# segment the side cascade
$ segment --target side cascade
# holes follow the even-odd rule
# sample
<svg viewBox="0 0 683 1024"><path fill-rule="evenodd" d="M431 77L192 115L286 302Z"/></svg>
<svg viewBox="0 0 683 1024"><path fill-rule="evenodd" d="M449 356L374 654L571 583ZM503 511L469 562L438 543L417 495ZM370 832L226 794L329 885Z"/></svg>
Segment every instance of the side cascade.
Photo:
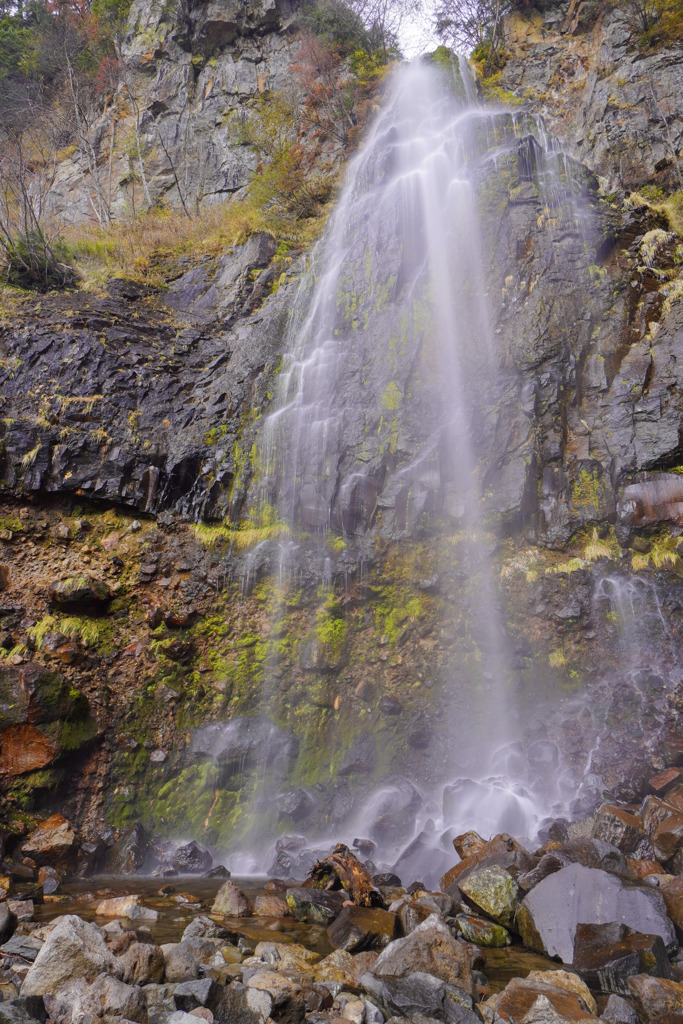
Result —
<svg viewBox="0 0 683 1024"><path fill-rule="evenodd" d="M503 387L504 369L490 317L479 209L482 183L514 149L521 164L520 176L533 183L551 216L571 218L571 231L589 247L590 219L568 165L540 122L529 115L480 104L465 63L444 69L421 59L395 71L384 104L359 155L352 162L334 214L303 275L291 318L276 394L263 421L247 505L254 523L276 528L244 559L243 594L266 571L279 593L314 580L323 595L352 575L359 579L378 539L399 546L425 514L447 525L452 544L457 544L469 611L467 630L473 641L466 656L455 653L446 674L449 743L438 748L422 778L392 781L359 792L342 828L334 827L335 840L372 832L375 840L374 860L386 867L406 861L433 878L448 859L449 838L464 826L531 837L546 813L557 812L576 791L575 782L549 770L543 752L533 760L522 750L498 585L490 561L498 538L486 485L487 439L495 429L495 402ZM233 870L264 870L273 859L272 849L232 860ZM381 826L405 804L410 810L410 833ZM265 766L253 804L260 807L272 783ZM264 685L262 710L267 714L273 684L269 677ZM325 846L332 837L321 829L308 845ZM265 850L268 837L252 835L251 849ZM329 536L340 538L336 554Z"/></svg>

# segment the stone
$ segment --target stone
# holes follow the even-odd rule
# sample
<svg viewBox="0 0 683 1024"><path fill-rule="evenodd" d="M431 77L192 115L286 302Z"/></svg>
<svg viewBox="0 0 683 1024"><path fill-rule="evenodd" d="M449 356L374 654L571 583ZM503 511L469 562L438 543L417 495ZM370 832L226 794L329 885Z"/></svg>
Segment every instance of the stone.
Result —
<svg viewBox="0 0 683 1024"><path fill-rule="evenodd" d="M664 793L683 778L683 773L680 768L671 766L649 779L649 784L656 794L660 794Z"/></svg>
<svg viewBox="0 0 683 1024"><path fill-rule="evenodd" d="M113 977L101 973L91 982L79 977L68 982L55 993L46 997L46 1006L52 1020L57 1024L68 1024L72 1021L81 1021L91 1015L107 1024L117 1024L122 1019L147 1024L147 1010L146 1001L140 987L128 985Z"/></svg>
<svg viewBox="0 0 683 1024"><path fill-rule="evenodd" d="M496 1019L507 1024L549 1024L562 1021L573 1022L592 1022L598 1020L594 1001L585 985L579 991L558 984L553 976L555 972L533 972L527 979L513 978L498 997L495 1011ZM582 985L580 979L576 978L577 985Z"/></svg>
<svg viewBox="0 0 683 1024"><path fill-rule="evenodd" d="M435 913L408 936L391 942L380 954L373 968L373 974L380 978L386 976L403 977L416 971L429 974L470 994L473 990L472 969L476 956L471 946L453 937L449 929Z"/></svg>
<svg viewBox="0 0 683 1024"><path fill-rule="evenodd" d="M575 935L573 965L586 983L593 989L629 996L628 978L640 974L649 974L656 977L671 978L671 970L665 946L660 936L639 934L620 922L613 922L606 924L578 924Z"/></svg>
<svg viewBox="0 0 683 1024"><path fill-rule="evenodd" d="M515 911L521 897L521 890L510 874L498 865L494 865L473 871L458 882L458 887L471 903L495 921L505 927L513 926Z"/></svg>
<svg viewBox="0 0 683 1024"><path fill-rule="evenodd" d="M672 980L657 978L646 975L638 975L628 979L628 989L643 1020L648 1021L661 1017L666 1014L683 1012L683 984Z"/></svg>
<svg viewBox="0 0 683 1024"><path fill-rule="evenodd" d="M49 587L49 598L54 605L66 611L79 611L91 614L100 612L109 604L112 595L107 584L88 575L84 575L53 582Z"/></svg>
<svg viewBox="0 0 683 1024"><path fill-rule="evenodd" d="M666 818L658 824L654 832L653 839L654 852L658 860L665 862L670 860L676 853L683 843L683 814L679 813Z"/></svg>
<svg viewBox="0 0 683 1024"><path fill-rule="evenodd" d="M665 902L667 913L673 922L680 937L683 937L683 875L678 875L669 879L663 879L659 887Z"/></svg>
<svg viewBox="0 0 683 1024"><path fill-rule="evenodd" d="M52 762L60 751L58 745L32 724L21 724L8 726L0 735L0 773L11 778L44 768Z"/></svg>
<svg viewBox="0 0 683 1024"><path fill-rule="evenodd" d="M8 909L15 917L19 921L29 921L33 919L35 910L34 901L26 897L21 899L8 899L7 904Z"/></svg>
<svg viewBox="0 0 683 1024"><path fill-rule="evenodd" d="M216 1019L227 1024L265 1024L270 1016L273 1003L272 998L268 992L254 988L250 988L238 982L234 982L223 991L218 1007L215 1012Z"/></svg>
<svg viewBox="0 0 683 1024"><path fill-rule="evenodd" d="M0 903L0 945L5 945L15 932L17 925L17 917L6 903Z"/></svg>
<svg viewBox="0 0 683 1024"><path fill-rule="evenodd" d="M592 833L593 837L609 843L619 849L624 855L635 858L646 858L652 854L652 844L643 827L642 821L639 817L613 805L603 804L599 809Z"/></svg>
<svg viewBox="0 0 683 1024"><path fill-rule="evenodd" d="M121 972L121 966L106 946L102 934L96 925L84 921L75 915L68 915L59 919L55 927L51 930L23 982L21 990L22 995L37 995L54 994L67 982L74 978L92 980L103 971L118 976Z"/></svg>
<svg viewBox="0 0 683 1024"><path fill-rule="evenodd" d="M320 954L308 949L297 943L258 942L254 952L257 957L272 966L274 970L285 972L308 972L321 958Z"/></svg>
<svg viewBox="0 0 683 1024"><path fill-rule="evenodd" d="M103 873L115 875L128 875L133 874L144 866L149 856L149 837L141 824L136 822L121 833L115 842L105 853L101 867Z"/></svg>
<svg viewBox="0 0 683 1024"><path fill-rule="evenodd" d="M177 943L170 943L164 944L160 947L164 957L165 965L165 982L182 982L196 980L199 976L202 958L201 951L187 941Z"/></svg>
<svg viewBox="0 0 683 1024"><path fill-rule="evenodd" d="M149 984L142 987L141 991L144 997L150 1024L160 1024L167 1014L172 1014L176 1009L174 993L177 986L173 984Z"/></svg>
<svg viewBox="0 0 683 1024"><path fill-rule="evenodd" d="M451 985L429 973L418 971L399 976L376 977L374 973L364 974L360 982L364 989L391 1014L397 1014L403 1019L416 1020L420 1014L430 1019L459 1024L481 1024L479 1016L471 1009L471 1002L460 988Z"/></svg>
<svg viewBox="0 0 683 1024"><path fill-rule="evenodd" d="M158 912L142 905L142 897L138 895L130 895L130 896L111 898L100 901L96 908L96 915L103 917L121 917L133 921L148 921L152 922L158 919Z"/></svg>
<svg viewBox="0 0 683 1024"><path fill-rule="evenodd" d="M209 851L199 846L200 845L193 841L176 849L171 860L172 866L180 873L201 873L209 870L213 864L213 857Z"/></svg>
<svg viewBox="0 0 683 1024"><path fill-rule="evenodd" d="M237 918L251 916L253 912L253 907L251 901L234 882L228 880L223 883L218 891L212 906L212 913L221 916Z"/></svg>
<svg viewBox="0 0 683 1024"><path fill-rule="evenodd" d="M182 941L200 938L221 938L226 937L229 933L224 927L205 915L199 915L192 919L185 929L182 935Z"/></svg>
<svg viewBox="0 0 683 1024"><path fill-rule="evenodd" d="M456 917L459 931L464 940L479 946L498 948L505 947L511 943L511 935L504 926L474 915L461 914Z"/></svg>
<svg viewBox="0 0 683 1024"><path fill-rule="evenodd" d="M493 865L506 869L514 877L518 874L529 870L532 866L531 855L512 837L505 833L501 833L488 842L476 852L471 854L446 872L440 880L440 889L457 899L459 895L458 883L475 870Z"/></svg>
<svg viewBox="0 0 683 1024"><path fill-rule="evenodd" d="M640 1020L632 1004L625 999L615 994L611 994L608 999L602 1014L601 1019L609 1024L640 1024Z"/></svg>
<svg viewBox="0 0 683 1024"><path fill-rule="evenodd" d="M398 929L398 921L396 915L377 907L348 906L343 908L339 914L328 927L327 934L331 945L336 949L341 949L353 953L384 947L396 937Z"/></svg>
<svg viewBox="0 0 683 1024"><path fill-rule="evenodd" d="M22 846L22 853L31 857L40 865L48 865L67 870L75 861L78 845L75 833L71 825L62 815L57 813L42 821L37 829Z"/></svg>
<svg viewBox="0 0 683 1024"><path fill-rule="evenodd" d="M673 926L667 915L663 896L652 888L627 885L615 875L578 864L572 864L548 876L529 892L517 909L516 922L525 946L570 964L573 958L575 933L578 923L605 924L618 921L641 933L660 935L667 949L675 945L675 934Z"/></svg>
<svg viewBox="0 0 683 1024"><path fill-rule="evenodd" d="M463 860L481 851L486 846L486 841L477 833L473 831L469 831L452 838L453 845L459 857Z"/></svg>
<svg viewBox="0 0 683 1024"><path fill-rule="evenodd" d="M211 978L202 979L183 982L175 986L174 995L175 1004L178 1009L189 1013L194 1009L200 1006L204 1006L213 1009L218 1005L222 991L221 987Z"/></svg>
<svg viewBox="0 0 683 1024"><path fill-rule="evenodd" d="M17 997L8 1000L6 996L0 1004L0 1024L33 1024L36 1020L40 1024L44 1024L47 1015L44 1002L41 996Z"/></svg>
<svg viewBox="0 0 683 1024"><path fill-rule="evenodd" d="M303 992L301 986L278 973L270 971L263 971L251 976L246 983L247 989L265 992L271 997L272 1005L270 1012L271 1018L279 1024L302 1024L305 1018L306 1010Z"/></svg>
<svg viewBox="0 0 683 1024"><path fill-rule="evenodd" d="M310 888L292 888L287 890L286 902L292 916L297 920L313 924L329 925L341 911L347 897L346 893Z"/></svg>
<svg viewBox="0 0 683 1024"><path fill-rule="evenodd" d="M286 901L275 895L266 894L257 896L254 902L254 912L255 916L281 918L289 915L289 910Z"/></svg>
<svg viewBox="0 0 683 1024"><path fill-rule="evenodd" d="M159 983L163 980L165 971L165 960L162 950L156 945L147 943L133 942L119 959L122 970L121 979L128 984L141 986Z"/></svg>

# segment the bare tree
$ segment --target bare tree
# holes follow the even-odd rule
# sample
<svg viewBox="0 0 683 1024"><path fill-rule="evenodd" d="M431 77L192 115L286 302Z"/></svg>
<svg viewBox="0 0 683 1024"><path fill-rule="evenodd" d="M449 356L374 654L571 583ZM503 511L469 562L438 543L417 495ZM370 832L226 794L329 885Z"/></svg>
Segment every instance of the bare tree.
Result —
<svg viewBox="0 0 683 1024"><path fill-rule="evenodd" d="M487 46L491 55L499 51L503 38L503 20L517 5L514 0L439 0L435 9L434 21L437 33L442 40L455 48L470 51L479 46Z"/></svg>

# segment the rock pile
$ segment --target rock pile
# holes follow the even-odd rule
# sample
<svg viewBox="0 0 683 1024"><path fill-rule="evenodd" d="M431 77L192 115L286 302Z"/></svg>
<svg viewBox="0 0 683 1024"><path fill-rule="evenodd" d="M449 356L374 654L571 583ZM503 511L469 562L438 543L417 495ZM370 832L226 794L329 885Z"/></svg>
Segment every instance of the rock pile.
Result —
<svg viewBox="0 0 683 1024"><path fill-rule="evenodd" d="M158 914L137 895L104 895L94 906L100 925L70 913L45 924L34 923L32 898L14 898L14 884L41 896L31 879L39 861L43 888L61 880L57 867L74 858L75 835L68 822L55 814L24 842L0 889L0 956L2 960L0 1023L27 1024L133 1021L143 1024L191 1024L190 1017L218 1024L325 1024L330 1021L376 1024L398 1020L455 1022L462 1024L547 1024L559 1021L639 1024L673 1024L683 1017L683 961L677 952L683 921L683 788L673 776L668 787L647 796L640 807L605 805L582 823L553 822L547 841L532 853L504 832L488 841L472 832L454 838L460 859L441 879L441 891L428 892L418 881L405 888L395 874L372 874L367 865L341 844L312 866L302 884L271 879L254 901L231 880L223 881L207 916L198 900L164 885L159 894L199 908L178 942L157 943L152 930ZM548 957L547 970L521 970L498 992L487 976L487 949L517 945ZM171 861L204 870L212 856L192 842L171 852ZM317 934L313 950L277 930L284 916ZM245 922L259 920L275 929L272 941L249 941ZM133 829L110 848L131 857L141 833Z"/></svg>

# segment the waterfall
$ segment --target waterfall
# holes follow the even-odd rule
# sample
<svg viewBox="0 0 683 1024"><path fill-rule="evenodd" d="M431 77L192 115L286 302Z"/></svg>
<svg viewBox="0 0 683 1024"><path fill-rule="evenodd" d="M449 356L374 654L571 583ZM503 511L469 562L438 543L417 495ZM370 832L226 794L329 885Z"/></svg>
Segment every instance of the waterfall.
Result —
<svg viewBox="0 0 683 1024"><path fill-rule="evenodd" d="M395 72L383 105L359 154L351 161L335 211L302 276L291 316L276 393L262 424L249 502L252 518L292 537L271 542L271 577L278 595L277 628L290 581L305 575L318 581L322 600L329 599L334 579L353 571L359 579L376 538L399 544L427 516L448 524L446 541L458 550L459 573L453 585L465 598L469 614L454 642L452 661L442 669L444 722L449 739L425 763L422 779L390 779L365 789L340 826L320 828L313 842L372 834L376 861L386 866L406 858L434 874L446 854L449 837L467 826L491 833L502 828L530 837L557 795L549 784L547 760L528 758L516 742L519 734L497 583L490 564L497 535L487 516L485 444L499 383L499 355L491 323L479 217L480 181L523 140L525 172L542 194L549 212L568 198L567 174L557 150L534 118L478 104L466 66L448 71L418 60ZM253 801L260 806L274 785L266 772ZM247 592L255 577L254 560L246 559L242 586ZM430 748L430 736L420 737L417 726L416 748ZM272 694L273 682L266 678L264 694ZM331 632L340 620L323 620ZM266 866L262 855L249 862Z"/></svg>

